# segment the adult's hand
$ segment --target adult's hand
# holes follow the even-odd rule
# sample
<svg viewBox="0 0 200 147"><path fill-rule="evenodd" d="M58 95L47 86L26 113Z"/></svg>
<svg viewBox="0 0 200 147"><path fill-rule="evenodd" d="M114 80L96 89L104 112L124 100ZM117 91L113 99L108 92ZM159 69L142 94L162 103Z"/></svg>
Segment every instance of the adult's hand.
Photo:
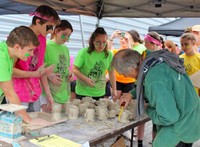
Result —
<svg viewBox="0 0 200 147"><path fill-rule="evenodd" d="M125 107L127 107L131 101L133 97L132 97L131 93L127 93L123 94L120 98L120 106L124 101L125 103Z"/></svg>

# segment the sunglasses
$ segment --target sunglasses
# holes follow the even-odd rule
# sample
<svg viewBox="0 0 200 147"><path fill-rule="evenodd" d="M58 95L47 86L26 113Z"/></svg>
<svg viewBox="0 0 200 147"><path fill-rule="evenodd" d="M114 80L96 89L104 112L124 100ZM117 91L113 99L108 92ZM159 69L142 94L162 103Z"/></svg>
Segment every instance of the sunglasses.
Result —
<svg viewBox="0 0 200 147"><path fill-rule="evenodd" d="M51 25L47 25L46 27L46 31L53 30L54 30L55 26Z"/></svg>

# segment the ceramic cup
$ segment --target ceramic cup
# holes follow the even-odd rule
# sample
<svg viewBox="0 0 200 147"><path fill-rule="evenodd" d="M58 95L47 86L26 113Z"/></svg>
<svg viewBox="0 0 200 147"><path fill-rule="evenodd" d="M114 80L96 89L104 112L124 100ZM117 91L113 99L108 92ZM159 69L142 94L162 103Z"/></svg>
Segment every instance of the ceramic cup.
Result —
<svg viewBox="0 0 200 147"><path fill-rule="evenodd" d="M78 119L79 112L79 108L77 106L73 105L72 104L69 108L69 114L68 115L69 119Z"/></svg>
<svg viewBox="0 0 200 147"><path fill-rule="evenodd" d="M129 117L130 119L131 113L127 110L123 110L120 120L120 122L124 123L128 123L129 121Z"/></svg>
<svg viewBox="0 0 200 147"><path fill-rule="evenodd" d="M56 103L54 103L52 108L52 112L55 113L61 113L62 108L62 104Z"/></svg>
<svg viewBox="0 0 200 147"><path fill-rule="evenodd" d="M98 119L100 120L104 120L108 118L109 116L107 110L107 108L103 106L98 106Z"/></svg>
<svg viewBox="0 0 200 147"><path fill-rule="evenodd" d="M57 121L61 120L61 113L59 113L56 112L51 114L52 115L52 119L53 121Z"/></svg>
<svg viewBox="0 0 200 147"><path fill-rule="evenodd" d="M86 109L86 112L84 116L86 122L94 122L95 118L94 120L95 114L95 110L93 109Z"/></svg>

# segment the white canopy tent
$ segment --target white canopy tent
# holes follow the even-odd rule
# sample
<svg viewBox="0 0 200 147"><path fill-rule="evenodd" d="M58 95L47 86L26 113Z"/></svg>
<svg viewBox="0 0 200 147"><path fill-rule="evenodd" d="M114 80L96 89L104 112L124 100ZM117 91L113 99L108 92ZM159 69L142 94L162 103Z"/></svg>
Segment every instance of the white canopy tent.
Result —
<svg viewBox="0 0 200 147"><path fill-rule="evenodd" d="M79 14L83 15L94 16L100 19L103 17L128 17L135 18L166 17L199 17L200 7L200 0L0 0L0 14L9 14L28 13L34 10L35 6L44 5L48 5L59 11L60 13L71 14Z"/></svg>
<svg viewBox="0 0 200 147"><path fill-rule="evenodd" d="M200 0L142 0L0 0L0 14L27 14L34 11L37 6L44 5L48 5L52 7L57 10L59 14L67 14L71 15L73 14L78 15L82 15L93 16L97 18L97 26L101 18L106 17L115 17L138 18L153 18L158 17L156 18L171 17L199 17L200 7ZM82 32L82 41L83 43L84 37ZM80 18L80 26L81 24L81 16ZM84 42L83 44L84 47Z"/></svg>

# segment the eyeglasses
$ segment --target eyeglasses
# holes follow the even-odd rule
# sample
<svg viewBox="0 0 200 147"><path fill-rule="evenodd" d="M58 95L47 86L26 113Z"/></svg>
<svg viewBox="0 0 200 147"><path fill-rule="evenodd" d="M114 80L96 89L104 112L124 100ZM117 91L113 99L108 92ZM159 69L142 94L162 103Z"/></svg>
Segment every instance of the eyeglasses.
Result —
<svg viewBox="0 0 200 147"><path fill-rule="evenodd" d="M102 46L100 45L105 46L108 44L105 42L96 41L95 44L97 46Z"/></svg>

